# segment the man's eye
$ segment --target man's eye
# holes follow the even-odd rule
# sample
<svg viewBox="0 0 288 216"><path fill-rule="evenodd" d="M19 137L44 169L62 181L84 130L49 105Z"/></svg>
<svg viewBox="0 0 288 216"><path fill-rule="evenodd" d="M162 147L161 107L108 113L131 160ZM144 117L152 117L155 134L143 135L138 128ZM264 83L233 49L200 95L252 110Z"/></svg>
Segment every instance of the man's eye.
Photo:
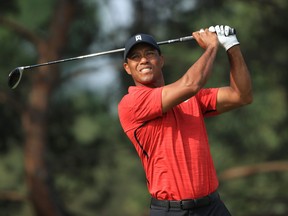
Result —
<svg viewBox="0 0 288 216"><path fill-rule="evenodd" d="M155 51L147 51L146 56L149 57L154 57L156 55Z"/></svg>
<svg viewBox="0 0 288 216"><path fill-rule="evenodd" d="M134 55L133 53L130 57L130 59L134 59L133 60L141 58L140 57L140 55L136 53Z"/></svg>
<svg viewBox="0 0 288 216"><path fill-rule="evenodd" d="M142 56L142 53L131 53L131 54L128 58L135 61L139 61L143 58L142 57L149 59L151 59L155 58L157 52L154 50L148 50L150 51L145 51Z"/></svg>

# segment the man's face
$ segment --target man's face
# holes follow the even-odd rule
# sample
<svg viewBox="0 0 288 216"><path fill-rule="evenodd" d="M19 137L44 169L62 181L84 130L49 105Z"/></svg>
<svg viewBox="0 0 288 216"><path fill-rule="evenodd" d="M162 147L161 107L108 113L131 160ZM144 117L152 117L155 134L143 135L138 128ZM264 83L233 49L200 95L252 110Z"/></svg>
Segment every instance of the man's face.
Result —
<svg viewBox="0 0 288 216"><path fill-rule="evenodd" d="M127 56L127 62L124 63L123 66L127 73L131 75L134 81L136 86L140 86L157 87L164 85L164 81L162 72L162 68L164 63L164 59L154 47L148 44L142 43L134 46Z"/></svg>

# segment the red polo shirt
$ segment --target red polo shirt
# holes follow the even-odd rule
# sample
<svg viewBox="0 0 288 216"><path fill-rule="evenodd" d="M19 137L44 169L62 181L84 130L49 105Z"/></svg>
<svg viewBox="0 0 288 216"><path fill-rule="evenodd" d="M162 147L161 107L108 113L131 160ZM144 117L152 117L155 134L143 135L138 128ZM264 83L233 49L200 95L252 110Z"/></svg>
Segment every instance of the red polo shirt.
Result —
<svg viewBox="0 0 288 216"><path fill-rule="evenodd" d="M148 190L152 196L158 199L172 200L176 200L197 198L208 195L216 190L218 186L218 181L210 152L206 130L203 117L217 114L216 107L217 88L209 89L203 89L190 99L176 106L162 115L162 88L156 88L138 87L134 86L129 88L129 93L123 97L118 106L119 118L124 131L134 145L141 160L146 174Z"/></svg>

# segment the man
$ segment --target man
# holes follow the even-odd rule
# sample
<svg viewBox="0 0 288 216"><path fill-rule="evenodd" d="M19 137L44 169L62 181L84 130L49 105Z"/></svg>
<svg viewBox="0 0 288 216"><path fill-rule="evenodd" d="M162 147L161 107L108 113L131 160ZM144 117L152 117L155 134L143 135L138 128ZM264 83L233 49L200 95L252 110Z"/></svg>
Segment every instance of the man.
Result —
<svg viewBox="0 0 288 216"><path fill-rule="evenodd" d="M191 33L204 52L200 57L184 74L181 78L173 83L165 85L162 70L164 60L159 47L151 35L141 34L132 37L126 42L123 67L132 77L136 86L129 87L129 93L123 97L118 106L120 121L124 131L134 145L141 160L146 175L148 189L151 195L150 216L166 215L170 216L211 215L224 216L230 214L217 193L218 181L210 152L206 130L203 117L217 115L247 104L252 103L252 87L249 72L241 52L239 43L235 35L228 35L230 26L217 26ZM230 86L207 89L203 88L211 73L213 65L218 50L219 42L226 50L230 65Z"/></svg>

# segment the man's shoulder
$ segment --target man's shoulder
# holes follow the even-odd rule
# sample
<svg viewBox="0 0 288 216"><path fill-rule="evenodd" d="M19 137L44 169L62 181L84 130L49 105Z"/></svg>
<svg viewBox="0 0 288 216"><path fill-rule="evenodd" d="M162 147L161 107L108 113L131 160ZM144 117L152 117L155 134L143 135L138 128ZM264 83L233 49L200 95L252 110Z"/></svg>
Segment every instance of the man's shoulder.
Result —
<svg viewBox="0 0 288 216"><path fill-rule="evenodd" d="M124 95L120 101L118 105L118 106L122 106L121 105L129 103L129 101L132 101L134 97L133 96L142 89L137 88L139 87L134 86L130 86L128 89L128 90L127 94Z"/></svg>
<svg viewBox="0 0 288 216"><path fill-rule="evenodd" d="M127 94L123 96L119 104L121 104L125 102L127 102L131 103L137 100L143 100L147 97L153 92L155 92L155 93L162 89L163 88L151 88L143 86L130 86Z"/></svg>

